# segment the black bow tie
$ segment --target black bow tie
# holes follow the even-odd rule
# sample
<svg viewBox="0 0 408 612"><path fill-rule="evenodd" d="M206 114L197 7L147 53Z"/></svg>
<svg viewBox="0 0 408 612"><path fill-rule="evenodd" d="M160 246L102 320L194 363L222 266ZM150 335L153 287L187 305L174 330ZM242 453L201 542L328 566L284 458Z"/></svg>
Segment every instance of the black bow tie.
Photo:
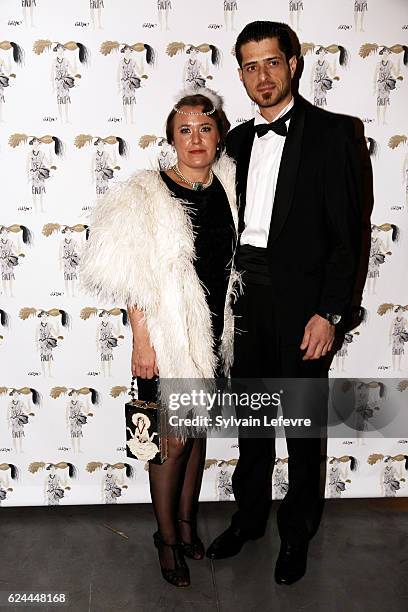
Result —
<svg viewBox="0 0 408 612"><path fill-rule="evenodd" d="M272 130L277 134L284 137L287 135L287 127L285 122L292 116L294 110L293 106L288 112L278 119L270 123L265 124L263 123L255 126L255 131L259 139L267 133Z"/></svg>

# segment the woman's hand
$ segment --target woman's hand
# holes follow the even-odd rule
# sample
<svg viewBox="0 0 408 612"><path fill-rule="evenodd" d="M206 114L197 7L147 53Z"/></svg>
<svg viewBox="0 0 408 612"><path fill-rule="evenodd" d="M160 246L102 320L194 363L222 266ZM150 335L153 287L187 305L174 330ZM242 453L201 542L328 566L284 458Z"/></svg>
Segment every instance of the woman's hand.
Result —
<svg viewBox="0 0 408 612"><path fill-rule="evenodd" d="M156 353L151 343L143 312L136 307L128 308L128 312L133 334L133 347L131 361L131 367L132 375L146 379L150 379L159 375L156 359Z"/></svg>
<svg viewBox="0 0 408 612"><path fill-rule="evenodd" d="M132 376L137 376L146 379L150 379L158 375L158 370L156 360L156 354L154 348L151 346L149 341L146 339L142 341L134 341L132 353L131 364Z"/></svg>

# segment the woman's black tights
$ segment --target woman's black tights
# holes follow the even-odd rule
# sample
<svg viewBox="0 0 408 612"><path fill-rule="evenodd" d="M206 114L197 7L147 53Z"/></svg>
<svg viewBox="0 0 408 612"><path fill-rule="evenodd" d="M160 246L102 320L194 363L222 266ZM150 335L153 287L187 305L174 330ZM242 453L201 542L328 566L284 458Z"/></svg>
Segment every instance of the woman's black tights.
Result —
<svg viewBox="0 0 408 612"><path fill-rule="evenodd" d="M184 542L191 542L192 534L191 526L187 523L182 522L178 523L178 518L195 521L198 508L198 501L204 467L206 450L206 438L187 439L184 442L176 438L168 438L168 458L162 465L149 463L149 474L151 497L159 531L164 541L169 544L173 544L177 542L180 536ZM172 567L173 559L171 551L168 547L164 547L161 556L162 566Z"/></svg>

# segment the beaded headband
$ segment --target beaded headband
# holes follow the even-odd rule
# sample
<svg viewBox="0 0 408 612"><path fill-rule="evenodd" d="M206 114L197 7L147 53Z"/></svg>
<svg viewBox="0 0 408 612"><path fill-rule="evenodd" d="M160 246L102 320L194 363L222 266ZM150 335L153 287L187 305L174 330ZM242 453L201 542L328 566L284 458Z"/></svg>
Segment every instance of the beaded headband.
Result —
<svg viewBox="0 0 408 612"><path fill-rule="evenodd" d="M180 110L175 106L173 108L178 114L185 115L195 115L193 116L203 115L207 116L212 114L214 113L216 109L213 107L210 111L204 112L200 112L194 111L188 112Z"/></svg>
<svg viewBox="0 0 408 612"><path fill-rule="evenodd" d="M174 111L178 113L183 115L206 116L212 115L216 110L222 109L223 103L222 97L212 90L204 87L196 88L190 87L183 90L178 94L176 103L173 107ZM188 112L180 110L177 105L185 97L193 96L196 95L201 95L209 99L212 103L213 107L210 111L202 112L196 111Z"/></svg>

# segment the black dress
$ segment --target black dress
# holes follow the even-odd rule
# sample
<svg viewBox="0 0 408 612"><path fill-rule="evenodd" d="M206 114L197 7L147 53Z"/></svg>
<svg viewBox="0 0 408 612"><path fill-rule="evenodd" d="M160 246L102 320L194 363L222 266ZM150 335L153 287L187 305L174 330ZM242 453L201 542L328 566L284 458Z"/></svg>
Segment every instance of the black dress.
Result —
<svg viewBox="0 0 408 612"><path fill-rule="evenodd" d="M219 179L214 175L212 184L199 192L180 185L174 181L164 172L160 172L161 177L173 196L181 200L186 207L192 221L194 232L194 244L196 257L194 264L197 275L205 289L205 296L211 315L215 350L218 354L223 329L224 317L224 310L233 253L236 243L234 224L230 206L226 193ZM138 378L139 398L147 400L150 396L148 380Z"/></svg>

